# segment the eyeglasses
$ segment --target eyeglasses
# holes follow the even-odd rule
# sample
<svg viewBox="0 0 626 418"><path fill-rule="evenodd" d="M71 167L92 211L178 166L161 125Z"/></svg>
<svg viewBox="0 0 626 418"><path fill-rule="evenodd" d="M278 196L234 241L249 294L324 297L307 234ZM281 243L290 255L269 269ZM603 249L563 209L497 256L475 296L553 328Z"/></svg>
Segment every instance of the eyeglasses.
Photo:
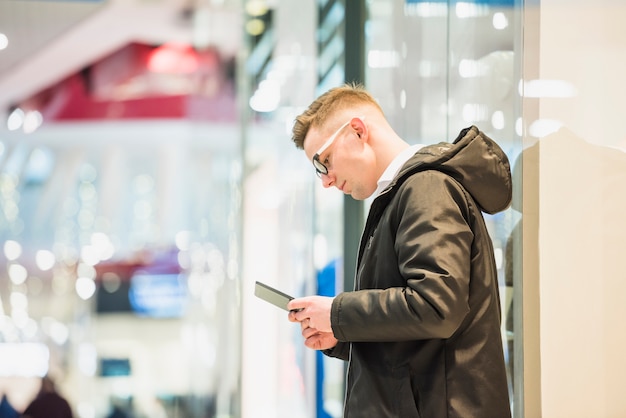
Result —
<svg viewBox="0 0 626 418"><path fill-rule="evenodd" d="M345 127L349 125L352 119L351 119L345 123L338 128L336 132L331 135L331 137L327 140L313 157L312 162L315 168L317 176L321 178L321 175L328 175L328 169L326 165L320 161L320 157L323 152L329 148L334 141L338 135ZM364 120L364 117L360 117L360 119Z"/></svg>

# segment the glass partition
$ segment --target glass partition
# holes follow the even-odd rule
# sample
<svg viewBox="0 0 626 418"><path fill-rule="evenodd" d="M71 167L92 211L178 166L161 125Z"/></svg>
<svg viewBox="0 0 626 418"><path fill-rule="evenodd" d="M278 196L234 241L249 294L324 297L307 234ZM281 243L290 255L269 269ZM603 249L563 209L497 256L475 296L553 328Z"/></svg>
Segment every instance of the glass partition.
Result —
<svg viewBox="0 0 626 418"><path fill-rule="evenodd" d="M507 211L485 218L493 241L500 283L502 310L502 337L508 369L512 403L519 395L514 390L514 339L520 337L514 328L513 285L520 273L519 260L520 254L518 226L521 216L518 210L520 174L515 168L521 149L521 100L518 90L521 56L521 5L513 1L447 1L401 0L392 1L369 1L369 16L366 33L366 84L379 100L394 128L410 143L452 142L464 127L475 125L498 143L508 155L514 174L514 204Z"/></svg>
<svg viewBox="0 0 626 418"><path fill-rule="evenodd" d="M254 282L260 281L293 296L311 295L317 292L314 258L315 211L314 182L316 177L302 150L297 149L291 139L291 128L296 115L314 99L317 60L315 44L316 17L317 11L313 0L299 1L284 0L270 3L252 1L246 9L246 45L240 52L242 66L238 87L243 88L241 104L247 121L242 125L244 142L242 153L244 164L243 205L243 285L241 297L243 305L242 416L257 417L293 417L312 418L316 416L316 390L317 372L314 351L305 348L299 325L288 322L286 312L254 296ZM308 16L297 20L295 16Z"/></svg>
<svg viewBox="0 0 626 418"><path fill-rule="evenodd" d="M79 418L101 418L118 408L137 417L183 416L191 417L240 415L241 381L242 196L244 166L241 155L242 139L235 84L236 46L241 41L239 8L181 9L164 3L135 5L125 2L112 4L73 2L1 2L0 25L10 49L23 45L23 54L0 55L3 65L0 69L0 101L4 117L0 129L0 391L21 412L36 395L42 375L50 375ZM40 29L51 35L40 45ZM218 31L222 23L229 33ZM204 26L208 17L211 31Z"/></svg>

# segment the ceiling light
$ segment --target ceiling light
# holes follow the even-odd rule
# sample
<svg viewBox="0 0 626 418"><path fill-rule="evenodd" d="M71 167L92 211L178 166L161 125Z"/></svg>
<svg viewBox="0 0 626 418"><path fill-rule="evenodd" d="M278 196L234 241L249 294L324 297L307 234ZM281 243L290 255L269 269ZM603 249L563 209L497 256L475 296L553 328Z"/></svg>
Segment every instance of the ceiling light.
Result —
<svg viewBox="0 0 626 418"><path fill-rule="evenodd" d="M199 59L195 50L189 45L173 43L167 43L151 51L148 59L147 66L149 70L156 73L177 74L190 74L195 72L199 66Z"/></svg>
<svg viewBox="0 0 626 418"><path fill-rule="evenodd" d="M26 133L31 133L38 129L43 123L43 116L39 111L35 110L33 111L28 111L25 116L23 122L23 131Z"/></svg>
<svg viewBox="0 0 626 418"><path fill-rule="evenodd" d="M568 81L555 79L535 79L533 80L520 80L519 91L521 96L529 98L567 98L576 97L578 94L576 87Z"/></svg>
<svg viewBox="0 0 626 418"><path fill-rule="evenodd" d="M7 240L4 244L4 252L5 256L8 260L13 261L20 257L22 253L22 246L17 241L11 240Z"/></svg>
<svg viewBox="0 0 626 418"><path fill-rule="evenodd" d="M255 19L257 18L253 19L252 19L246 23L245 28L246 26L246 31L252 36L258 36L264 32L265 30L265 23L260 19Z"/></svg>
<svg viewBox="0 0 626 418"><path fill-rule="evenodd" d="M0 34L0 50L3 50L7 48L9 43L8 37L5 34L1 33Z"/></svg>
<svg viewBox="0 0 626 418"><path fill-rule="evenodd" d="M17 130L23 126L25 114L23 110L19 108L15 108L8 117L7 122L7 128L12 131Z"/></svg>
<svg viewBox="0 0 626 418"><path fill-rule="evenodd" d="M502 30L508 27L509 23L507 16L503 13L501 12L495 12L492 19L492 24L494 28L498 30Z"/></svg>
<svg viewBox="0 0 626 418"><path fill-rule="evenodd" d="M265 0L251 0L246 3L245 8L248 15L255 17L265 15L268 11L268 7Z"/></svg>
<svg viewBox="0 0 626 418"><path fill-rule="evenodd" d="M47 250L39 250L36 254L35 259L36 263L40 270L46 271L51 269L55 265L56 259L54 255L51 251Z"/></svg>

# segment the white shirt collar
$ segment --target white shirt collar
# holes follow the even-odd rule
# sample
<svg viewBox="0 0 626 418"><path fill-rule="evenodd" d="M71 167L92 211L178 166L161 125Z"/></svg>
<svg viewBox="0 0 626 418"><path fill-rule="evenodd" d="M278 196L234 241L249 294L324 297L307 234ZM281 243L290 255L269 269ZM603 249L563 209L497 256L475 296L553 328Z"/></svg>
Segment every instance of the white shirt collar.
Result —
<svg viewBox="0 0 626 418"><path fill-rule="evenodd" d="M405 163L419 150L425 145L419 144L408 147L395 157L382 174L377 183L377 188L373 194L371 195L369 199L373 200L385 189L397 174Z"/></svg>

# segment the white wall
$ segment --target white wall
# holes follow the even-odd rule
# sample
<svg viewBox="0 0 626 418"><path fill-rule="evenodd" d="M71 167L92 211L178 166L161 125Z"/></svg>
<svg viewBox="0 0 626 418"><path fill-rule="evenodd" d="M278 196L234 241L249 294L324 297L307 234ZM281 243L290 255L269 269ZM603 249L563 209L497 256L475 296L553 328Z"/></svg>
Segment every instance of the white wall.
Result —
<svg viewBox="0 0 626 418"><path fill-rule="evenodd" d="M626 317L626 270L623 265L626 251L626 128L624 124L626 88L626 34L623 23L626 19L626 3L615 0L542 0L540 5L526 5L524 64L525 91L524 110L525 142L528 147L524 152L524 259L525 334L527 353L525 367L525 417L561 418L626 417L626 398L623 393L626 370L626 327L623 322ZM527 83L533 78L559 81L538 86ZM533 343L539 345L538 357L534 356ZM535 322L537 308L540 318Z"/></svg>

